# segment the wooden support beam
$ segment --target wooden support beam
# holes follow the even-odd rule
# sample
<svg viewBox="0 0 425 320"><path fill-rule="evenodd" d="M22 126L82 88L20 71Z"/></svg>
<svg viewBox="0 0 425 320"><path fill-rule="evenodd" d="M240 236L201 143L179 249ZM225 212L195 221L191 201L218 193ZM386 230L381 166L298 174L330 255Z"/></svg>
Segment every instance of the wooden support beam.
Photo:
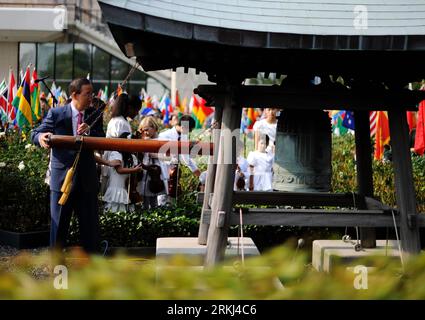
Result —
<svg viewBox="0 0 425 320"><path fill-rule="evenodd" d="M223 118L220 137L217 170L214 186L214 194L212 204L212 213L211 222L208 230L207 249L205 260L205 266L210 267L215 265L224 259L224 254L227 243L229 225L230 221L230 214L232 210L232 201L236 159L236 147L233 143L234 138L233 131L239 128L241 116L241 110L235 97L234 92L234 86L229 85L223 108ZM239 141L239 133L237 138Z"/></svg>
<svg viewBox="0 0 425 320"><path fill-rule="evenodd" d="M400 221L398 225L400 228L400 236L403 253L412 254L416 254L420 252L420 240L417 220L422 217L417 216L415 190L413 180L413 173L410 153L408 131L406 111L401 110L391 110L388 112L389 118L390 134L391 138L392 156L394 171L397 206L400 213Z"/></svg>
<svg viewBox="0 0 425 320"><path fill-rule="evenodd" d="M213 141L214 147L213 156L209 156L209 162L207 172L207 178L205 188L205 192L202 201L203 204L198 235L198 244L202 245L206 245L207 243L209 224L203 223L203 219L202 217L206 209L210 209L209 200L210 194L214 192L214 185L216 174L217 169L218 151L218 142L220 138L220 131L218 130L213 130ZM219 124L222 122L223 108L216 105L215 110L215 120ZM220 125L216 128L220 129Z"/></svg>
<svg viewBox="0 0 425 320"><path fill-rule="evenodd" d="M347 194L325 193L313 193L291 192L255 192L235 191L233 198L233 204L247 204L270 205L282 206L286 205L291 206L305 206L309 207L314 206L329 206L348 207L352 207L356 204L364 203L364 197L362 197L357 194L345 193Z"/></svg>
<svg viewBox="0 0 425 320"><path fill-rule="evenodd" d="M372 151L370 137L370 128L369 111L358 110L354 113L355 129L356 155L357 179L358 192L360 196L364 196L373 197L373 182L372 159ZM376 231L372 228L360 228L360 238L362 247L367 248L376 248ZM366 203L360 203L355 207L361 209L367 209Z"/></svg>
<svg viewBox="0 0 425 320"><path fill-rule="evenodd" d="M281 226L316 227L383 227L394 228L394 224L392 214L386 211L378 210L352 210L348 211L338 210L316 210L312 209L308 210L298 209L243 209L243 225L258 225ZM240 217L239 212L236 208L230 216L230 225L240 225ZM425 216L419 216L417 220L417 225L425 228ZM207 210L203 217L204 223L208 223L211 216L211 210ZM400 225L400 214L395 214L397 225Z"/></svg>
<svg viewBox="0 0 425 320"><path fill-rule="evenodd" d="M328 194L329 198L325 200L323 206L331 206L328 201L332 201L335 200L339 202L339 207L354 207L352 196L352 194ZM364 197L364 200L362 199L356 194L356 199L359 201L364 201L366 204L366 208L370 210L393 210L393 208L372 197ZM244 204L239 200L242 196L246 202L247 194L248 192L234 192L233 201L235 205L240 204ZM197 203L202 204L205 198L205 194L202 192L197 193ZM291 197L298 194L287 192L282 192L283 196L289 196ZM337 198L345 198L349 195L350 199L348 198L345 206L342 200ZM271 199L270 202L273 202L272 205L283 205L281 204L276 204L276 199ZM257 196L258 192L249 192L251 194ZM319 193L319 197L325 195ZM269 203L262 203L263 205L267 205ZM311 193L311 196L316 194ZM268 191L267 194L271 194ZM267 200L262 202L268 202ZM240 201L237 203L235 202ZM248 202L245 203L249 204ZM282 200L279 201L282 202ZM277 193L277 192L272 195Z"/></svg>
<svg viewBox="0 0 425 320"><path fill-rule="evenodd" d="M263 108L272 105L298 109L317 109L321 110L325 109L340 110L342 105L346 110L389 110L393 109L408 110L417 110L417 104L421 101L425 99L425 92L417 91L411 91L406 89L396 90L351 90L342 88L331 90L315 86L308 88L300 88L294 89L284 88L277 86L240 86L235 90L240 103L239 108L246 106ZM197 89L197 93L201 96L211 97L211 96L219 98L226 93L221 87L213 85L200 85Z"/></svg>

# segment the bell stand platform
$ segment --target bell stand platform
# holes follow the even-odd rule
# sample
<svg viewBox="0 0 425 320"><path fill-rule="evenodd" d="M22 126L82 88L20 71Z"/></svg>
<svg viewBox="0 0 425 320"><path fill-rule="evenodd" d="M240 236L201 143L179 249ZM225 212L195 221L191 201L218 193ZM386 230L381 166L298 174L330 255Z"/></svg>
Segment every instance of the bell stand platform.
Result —
<svg viewBox="0 0 425 320"><path fill-rule="evenodd" d="M308 90L301 88L287 90L274 86L244 86L228 83L221 85L201 85L194 91L208 101L214 101L216 120L222 130L232 132L239 129L242 106L258 107L281 106L305 109L308 115L308 109L323 109L324 104L329 109L338 110L342 106L348 110L353 110L356 123L355 140L356 144L357 194L275 192L233 192L236 157L233 151L231 163L225 161L226 149L233 144L233 137L216 131L213 136L214 152L208 167L205 192L201 200L203 205L198 238L198 245L206 245L205 267L213 266L223 260L230 226L240 224L239 214L234 206L245 204L304 207L309 206L327 207L331 206L352 208L345 210L299 209L243 209L243 224L296 226L307 227L360 227L360 239L363 248L376 248L376 227L394 227L393 214L400 231L401 250L404 255L416 254L420 252L419 227L425 226L425 216L417 213L411 161L410 154L406 110L415 110L418 103L425 98L424 93L398 89L380 91L362 90ZM390 129L392 143L397 209L391 208L373 198L373 183L369 120L369 113L373 110L388 110Z"/></svg>

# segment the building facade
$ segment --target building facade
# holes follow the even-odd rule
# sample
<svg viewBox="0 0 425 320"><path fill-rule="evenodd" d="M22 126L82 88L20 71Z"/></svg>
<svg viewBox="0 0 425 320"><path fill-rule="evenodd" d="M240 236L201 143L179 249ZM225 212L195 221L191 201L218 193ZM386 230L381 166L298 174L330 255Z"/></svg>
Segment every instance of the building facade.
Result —
<svg viewBox="0 0 425 320"><path fill-rule="evenodd" d="M102 20L100 9L96 0L73 0L69 1L53 0L11 1L0 1L0 81L9 77L9 67L13 69L16 78L20 80L20 71L25 69L29 64L36 68L39 77L50 77L46 81L49 86L55 81L56 86L66 90L71 79L90 76L96 92L107 85L111 94L126 77L135 62L127 57L121 52L110 34L108 27ZM171 80L171 74L169 70L145 73L140 67L128 81L126 89L130 94L138 94L142 88L151 94L162 95L165 91L170 90ZM42 85L42 90L47 90Z"/></svg>

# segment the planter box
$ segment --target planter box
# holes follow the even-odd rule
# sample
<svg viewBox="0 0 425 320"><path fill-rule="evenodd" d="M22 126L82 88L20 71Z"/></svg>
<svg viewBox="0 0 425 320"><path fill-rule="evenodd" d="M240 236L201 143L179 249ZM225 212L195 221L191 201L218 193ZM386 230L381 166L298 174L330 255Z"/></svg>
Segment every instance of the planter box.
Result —
<svg viewBox="0 0 425 320"><path fill-rule="evenodd" d="M5 245L17 248L18 249L27 249L41 247L45 247L49 246L50 238L50 231L29 232L21 233L8 231L0 230L0 245Z"/></svg>

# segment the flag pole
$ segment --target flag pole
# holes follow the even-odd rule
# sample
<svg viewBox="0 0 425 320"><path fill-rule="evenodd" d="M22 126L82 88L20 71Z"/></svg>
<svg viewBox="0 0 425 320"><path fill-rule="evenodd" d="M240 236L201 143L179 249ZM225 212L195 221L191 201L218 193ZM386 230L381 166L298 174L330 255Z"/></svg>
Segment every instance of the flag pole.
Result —
<svg viewBox="0 0 425 320"><path fill-rule="evenodd" d="M244 137L244 157L246 160L247 155L246 157L246 144L247 136L246 132L243 133Z"/></svg>

